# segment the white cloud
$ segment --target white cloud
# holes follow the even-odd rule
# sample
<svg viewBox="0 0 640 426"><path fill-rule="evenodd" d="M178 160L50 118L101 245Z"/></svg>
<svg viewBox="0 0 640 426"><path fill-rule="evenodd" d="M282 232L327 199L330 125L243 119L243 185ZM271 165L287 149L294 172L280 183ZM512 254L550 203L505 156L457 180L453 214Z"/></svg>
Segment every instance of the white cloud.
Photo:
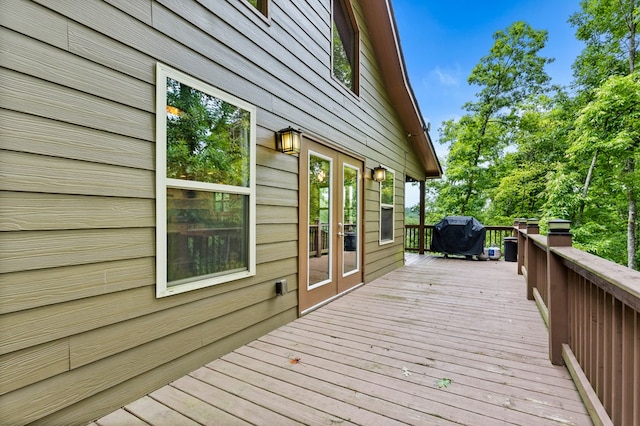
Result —
<svg viewBox="0 0 640 426"><path fill-rule="evenodd" d="M451 73L444 71L439 67L431 72L436 76L440 83L445 86L459 86L459 80L457 76Z"/></svg>

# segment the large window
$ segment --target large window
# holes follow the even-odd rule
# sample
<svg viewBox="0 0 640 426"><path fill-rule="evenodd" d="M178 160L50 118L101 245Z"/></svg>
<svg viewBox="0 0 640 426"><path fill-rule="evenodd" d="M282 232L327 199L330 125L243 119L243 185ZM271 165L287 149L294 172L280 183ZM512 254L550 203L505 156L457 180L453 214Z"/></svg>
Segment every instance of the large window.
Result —
<svg viewBox="0 0 640 426"><path fill-rule="evenodd" d="M255 275L255 107L165 65L157 64L157 74L156 225L157 296L161 297Z"/></svg>
<svg viewBox="0 0 640 426"><path fill-rule="evenodd" d="M357 94L358 90L359 37L357 23L354 16L349 0L333 0L332 39L332 68L334 77L352 91Z"/></svg>
<svg viewBox="0 0 640 426"><path fill-rule="evenodd" d="M395 189L394 180L395 172L387 168L385 180L380 183L380 244L386 244L394 241L394 218L395 214L394 207Z"/></svg>

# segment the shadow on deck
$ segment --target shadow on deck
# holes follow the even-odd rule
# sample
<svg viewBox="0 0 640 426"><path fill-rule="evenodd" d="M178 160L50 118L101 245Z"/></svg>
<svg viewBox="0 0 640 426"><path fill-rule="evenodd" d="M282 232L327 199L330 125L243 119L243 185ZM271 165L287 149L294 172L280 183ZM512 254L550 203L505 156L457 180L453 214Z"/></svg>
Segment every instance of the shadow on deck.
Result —
<svg viewBox="0 0 640 426"><path fill-rule="evenodd" d="M551 365L548 359L548 333L534 302L526 300L524 280L515 274L516 264L502 261L466 261L462 259L407 255L407 265L356 290L305 316L266 335L93 423L102 426L121 424L183 425L194 424L323 424L330 425L455 424L588 425L592 423L566 368Z"/></svg>

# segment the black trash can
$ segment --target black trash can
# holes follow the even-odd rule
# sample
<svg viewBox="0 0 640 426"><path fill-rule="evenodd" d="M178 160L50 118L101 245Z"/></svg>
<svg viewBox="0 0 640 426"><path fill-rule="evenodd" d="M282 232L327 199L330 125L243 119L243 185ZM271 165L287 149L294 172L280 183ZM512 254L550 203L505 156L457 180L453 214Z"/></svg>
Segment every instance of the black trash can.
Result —
<svg viewBox="0 0 640 426"><path fill-rule="evenodd" d="M356 238L357 236L355 232L346 232L344 236L344 250L347 251L356 251L357 247L357 242Z"/></svg>
<svg viewBox="0 0 640 426"><path fill-rule="evenodd" d="M505 261L512 262L517 262L518 246L518 237L504 237L504 257Z"/></svg>

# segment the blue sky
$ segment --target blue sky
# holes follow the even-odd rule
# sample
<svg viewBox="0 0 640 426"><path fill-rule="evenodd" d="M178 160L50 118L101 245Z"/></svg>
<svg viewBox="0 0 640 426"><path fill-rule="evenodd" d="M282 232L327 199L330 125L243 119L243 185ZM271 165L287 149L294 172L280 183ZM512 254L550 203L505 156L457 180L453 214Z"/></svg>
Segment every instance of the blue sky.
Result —
<svg viewBox="0 0 640 426"><path fill-rule="evenodd" d="M535 29L545 29L549 32L547 44L541 55L555 58L555 62L547 66L547 72L552 78L554 84L568 85L572 77L571 65L584 46L575 39L575 29L567 23L569 16L579 10L579 0L487 0L483 1L467 0L392 0L406 66L411 84L424 118L431 123L431 135L435 142L438 137L438 129L442 121L462 115L462 104L473 100L478 88L468 85L467 80L473 68L489 51L494 41L492 37L497 30L501 30L518 20L525 20ZM446 154L446 147L436 143L438 154Z"/></svg>
<svg viewBox="0 0 640 426"><path fill-rule="evenodd" d="M393 7L405 62L411 84L424 118L431 123L431 134L439 159L443 163L448 147L438 144L438 129L443 121L463 115L462 104L473 100L479 88L468 85L467 80L473 68L489 51L494 41L492 37L497 30L502 30L515 21L524 20L535 29L547 29L548 41L540 55L556 59L546 70L554 84L568 85L572 78L571 65L583 48L583 43L575 40L575 30L567 21L572 14L580 10L579 0L398 0L392 0ZM414 205L417 194L407 193L407 206Z"/></svg>

